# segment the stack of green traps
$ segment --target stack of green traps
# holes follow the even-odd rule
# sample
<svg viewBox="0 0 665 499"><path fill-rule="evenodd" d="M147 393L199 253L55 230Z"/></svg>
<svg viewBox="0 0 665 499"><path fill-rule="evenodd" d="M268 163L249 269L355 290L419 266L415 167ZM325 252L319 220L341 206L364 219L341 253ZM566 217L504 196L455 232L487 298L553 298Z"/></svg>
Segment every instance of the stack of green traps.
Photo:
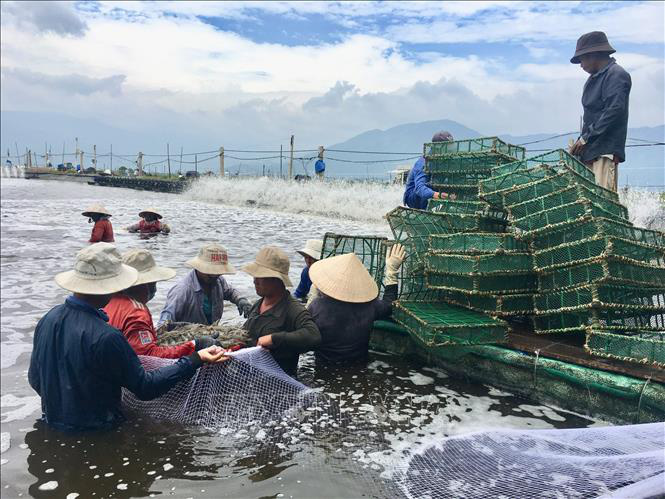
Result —
<svg viewBox="0 0 665 499"><path fill-rule="evenodd" d="M505 341L508 326L502 321L477 312L445 303L439 302L405 301L394 302L393 311L393 319L407 329L409 333L428 347L449 346L459 346L501 343Z"/></svg>
<svg viewBox="0 0 665 499"><path fill-rule="evenodd" d="M475 139L447 142L428 143L424 145L425 171L430 176L430 183L433 189L456 195L458 200L465 201L474 201L478 199L478 182L492 176L493 168L525 158L525 148L508 144L495 137L484 137Z"/></svg>
<svg viewBox="0 0 665 499"><path fill-rule="evenodd" d="M425 259L427 287L444 291L444 298L449 302L492 315L503 316L517 316L530 314L533 309L533 295L537 286L536 277L533 271L533 261L527 245L510 234L484 233L465 233L443 236L431 236Z"/></svg>
<svg viewBox="0 0 665 499"><path fill-rule="evenodd" d="M386 245L387 237L365 236L353 236L336 234L328 232L324 235L321 258L325 258L350 253L355 253L381 288L383 276L385 264Z"/></svg>

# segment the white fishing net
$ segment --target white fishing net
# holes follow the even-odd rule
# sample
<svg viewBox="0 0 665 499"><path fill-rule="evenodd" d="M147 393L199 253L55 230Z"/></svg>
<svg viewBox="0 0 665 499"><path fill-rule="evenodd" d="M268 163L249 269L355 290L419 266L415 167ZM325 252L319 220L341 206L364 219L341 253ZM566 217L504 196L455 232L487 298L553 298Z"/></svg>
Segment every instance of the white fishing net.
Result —
<svg viewBox="0 0 665 499"><path fill-rule="evenodd" d="M526 498L570 498L621 497L626 498L649 497L662 497L665 491L665 422L641 425L561 430L504 430L480 432L446 438L437 445L429 446L412 457L405 468L393 475L406 497L459 498L515 497Z"/></svg>
<svg viewBox="0 0 665 499"><path fill-rule="evenodd" d="M396 455L389 452L378 418L370 409L366 418L361 418L323 392L311 389L284 373L267 350L257 347L238 351L229 362L201 367L193 378L180 383L166 394L152 401L140 401L128 391L123 391L123 404L131 411L157 420L202 426L233 441L255 459L271 460L281 453L299 453L299 462L310 467L343 467L363 488L358 494L376 497L399 496L424 498L549 497L655 497L665 494L665 423L564 430L496 430L449 437L413 453ZM141 356L141 362L148 371L169 364L175 360Z"/></svg>

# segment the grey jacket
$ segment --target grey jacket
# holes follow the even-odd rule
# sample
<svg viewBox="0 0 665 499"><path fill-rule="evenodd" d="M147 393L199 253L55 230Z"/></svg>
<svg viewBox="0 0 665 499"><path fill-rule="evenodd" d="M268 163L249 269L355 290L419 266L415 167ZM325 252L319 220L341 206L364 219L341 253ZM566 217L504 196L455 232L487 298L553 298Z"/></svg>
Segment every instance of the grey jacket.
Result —
<svg viewBox="0 0 665 499"><path fill-rule="evenodd" d="M605 154L616 155L621 162L625 161L625 145L627 134L629 96L632 84L630 75L611 58L610 63L600 71L590 76L585 84L582 99L584 111L582 137L587 142L581 157L582 161L589 162Z"/></svg>
<svg viewBox="0 0 665 499"><path fill-rule="evenodd" d="M188 322L209 325L203 310L203 299L204 293L196 276L195 270L191 270L185 277L169 290L164 308L160 316L158 326L167 320L179 322ZM227 283L223 276L219 276L216 285L213 289L211 297L212 305L212 316L213 324L221 318L223 313L224 299L236 304L242 297L237 290Z"/></svg>

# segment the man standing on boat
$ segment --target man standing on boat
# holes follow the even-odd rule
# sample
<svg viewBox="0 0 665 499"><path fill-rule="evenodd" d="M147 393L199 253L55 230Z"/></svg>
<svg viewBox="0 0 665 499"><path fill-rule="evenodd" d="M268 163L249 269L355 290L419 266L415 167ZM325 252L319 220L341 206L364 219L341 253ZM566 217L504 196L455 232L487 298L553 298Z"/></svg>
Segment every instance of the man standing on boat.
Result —
<svg viewBox="0 0 665 499"><path fill-rule="evenodd" d="M437 192L432 189L429 184L429 179L424 171L425 163L425 157L420 157L416 162L409 173L403 198L403 203L410 208L423 209L427 209L428 199L449 199L453 200L456 198L455 194L450 194L443 192ZM432 138L432 142L445 142L454 140L452 134L446 131L439 131Z"/></svg>
<svg viewBox="0 0 665 499"><path fill-rule="evenodd" d="M606 34L597 30L583 35L578 39L575 53L570 62L574 64L580 64L581 68L590 75L585 84L582 97L582 104L584 109L582 133L571 149L571 154L579 157L594 173L597 185L617 192L617 164L625 161L625 145L627 134L629 96L632 84L630 75L610 55L616 51L609 43Z"/></svg>
<svg viewBox="0 0 665 499"><path fill-rule="evenodd" d="M198 256L185 263L194 270L189 273L168 292L166 303L159 319L160 326L167 321L176 322L185 322L209 325L215 324L222 317L225 299L236 305L240 314L246 317L252 306L249 300L244 297L224 279L223 274L235 274L235 269L228 261L227 250L219 244L211 243L203 246L199 252Z"/></svg>

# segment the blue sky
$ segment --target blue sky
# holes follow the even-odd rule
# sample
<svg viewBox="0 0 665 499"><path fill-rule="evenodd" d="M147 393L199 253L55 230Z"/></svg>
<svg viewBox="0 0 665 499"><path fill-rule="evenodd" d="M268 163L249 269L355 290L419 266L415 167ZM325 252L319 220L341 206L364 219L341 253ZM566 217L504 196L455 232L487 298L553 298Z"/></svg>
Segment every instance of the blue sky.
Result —
<svg viewBox="0 0 665 499"><path fill-rule="evenodd" d="M128 132L170 137L185 133L216 144L220 135L236 145L279 141L294 132L305 143L335 143L369 129L390 127L403 123L450 118L484 133L524 134L575 129L579 120L581 90L587 75L569 62L578 36L593 29L605 30L617 51L616 58L633 76L631 127L660 125L664 123L664 3L660 2L161 2L1 2L2 13L2 110L36 111L87 119Z"/></svg>

